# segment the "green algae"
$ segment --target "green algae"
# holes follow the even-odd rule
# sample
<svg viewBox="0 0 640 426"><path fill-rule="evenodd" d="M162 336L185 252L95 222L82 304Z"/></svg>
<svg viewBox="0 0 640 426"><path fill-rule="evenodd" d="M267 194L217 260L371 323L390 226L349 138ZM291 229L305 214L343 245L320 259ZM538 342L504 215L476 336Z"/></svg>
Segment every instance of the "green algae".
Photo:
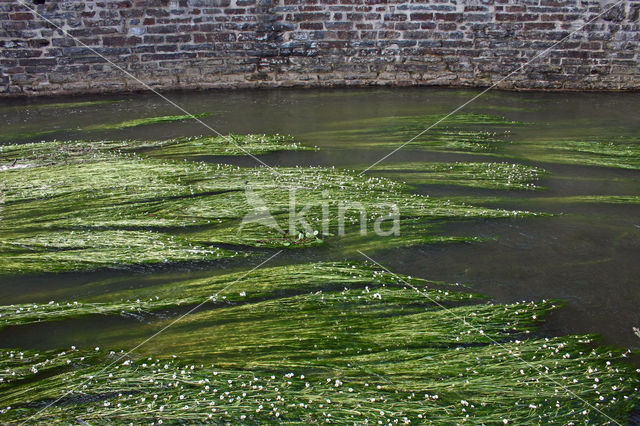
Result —
<svg viewBox="0 0 640 426"><path fill-rule="evenodd" d="M352 423L375 422L472 422L477 424L538 422L585 423L623 422L638 401L638 377L620 352L606 348L592 348L593 338L579 336L540 338L534 333L545 314L556 306L556 302L518 303L509 305L479 304L476 296L426 280L400 276L360 263L324 263L276 267L251 272L244 281L239 273L172 286L161 286L159 298L180 303L183 296L214 294L225 302L192 314L132 354L116 350L70 348L62 351L2 350L0 354L0 411L6 421L118 423L131 422L282 422L295 421ZM4 309L2 315L13 315L12 323L35 320L38 310L47 320L65 319L73 308L85 316L99 311L95 305L60 304L47 311L31 304ZM99 306L135 311L137 302L113 301ZM141 336L125 335L120 342L135 341ZM166 318L153 326L159 329L172 320ZM134 289L120 294L134 295Z"/></svg>
<svg viewBox="0 0 640 426"><path fill-rule="evenodd" d="M409 184L431 184L454 185L488 189L523 189L530 190L541 189L532 182L539 179L545 175L545 171L535 167L512 163L476 163L466 162L444 163L424 163L410 163L384 164L374 167L371 171L384 173L384 176L400 180Z"/></svg>
<svg viewBox="0 0 640 426"><path fill-rule="evenodd" d="M155 242L173 234L182 246L167 245L167 254L160 264L234 256L258 247L297 248L323 244L325 240L359 232L373 234L377 227L384 230L410 223L393 241L396 246L447 240L430 232L434 224L454 220L524 216L532 213L472 207L410 194L406 186L388 179L359 175L355 172L319 167L242 168L233 166L157 159L124 153L111 143L86 145L79 141L61 152L55 144L37 144L3 147L2 162L15 164L13 168L2 171L2 226L0 230L0 271L6 273L59 271L114 266L123 259L115 254L127 245L126 241L110 244L111 232L135 231L124 235L131 237L132 254L145 245L145 238ZM256 210L270 213L272 222L266 224L258 220L246 221ZM158 250L149 256L140 255L142 264L162 259L162 246L154 243ZM207 144L191 146L188 150L193 155L211 151ZM220 245L239 245L237 250L220 250ZM300 211L304 212L302 220L290 221ZM40 254L46 262L33 262ZM60 157L51 159L48 154L53 151ZM137 263L134 255L126 265ZM16 164L33 167L15 168Z"/></svg>

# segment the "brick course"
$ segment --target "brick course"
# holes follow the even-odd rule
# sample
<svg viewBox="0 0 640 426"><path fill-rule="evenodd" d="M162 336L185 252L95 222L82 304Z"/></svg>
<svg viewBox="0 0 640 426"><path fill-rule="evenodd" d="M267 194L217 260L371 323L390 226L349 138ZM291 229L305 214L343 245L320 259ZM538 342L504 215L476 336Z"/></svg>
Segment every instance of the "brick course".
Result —
<svg viewBox="0 0 640 426"><path fill-rule="evenodd" d="M138 90L144 87L121 72L83 45L90 47L156 89L360 85L434 85L487 86L497 82L502 89L628 90L640 88L640 0L627 0L558 45L554 44L614 4L604 0L216 0L47 0L41 5L28 2L38 13L78 39L72 39L14 0L0 0L0 95L27 95ZM552 51L519 70L524 64L549 47ZM515 75L500 81L516 69Z"/></svg>

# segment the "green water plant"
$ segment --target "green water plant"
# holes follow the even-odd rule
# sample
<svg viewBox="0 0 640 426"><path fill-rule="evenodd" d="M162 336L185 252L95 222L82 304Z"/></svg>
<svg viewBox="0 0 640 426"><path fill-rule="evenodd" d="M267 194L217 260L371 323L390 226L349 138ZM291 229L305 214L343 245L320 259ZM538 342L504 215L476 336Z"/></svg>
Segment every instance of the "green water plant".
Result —
<svg viewBox="0 0 640 426"><path fill-rule="evenodd" d="M0 306L0 328L13 325L30 324L48 321L56 321L90 315L115 315L138 314L183 306L195 305L209 301L227 304L246 303L255 303L287 294L291 295L342 290L346 287L363 289L373 285L380 287L398 285L398 280L393 274L354 262L322 262L311 264L296 264L262 268L248 274L244 271L223 273L215 276L161 284L131 290L113 291L81 301L38 303ZM446 303L479 300L479 295L459 292L457 288L448 284L416 278L403 277L407 283L421 287L432 299ZM392 300L410 305L415 296L410 292L395 292L384 299L388 303ZM233 283L233 292L222 291Z"/></svg>
<svg viewBox="0 0 640 426"><path fill-rule="evenodd" d="M248 155L257 155L280 151L297 151L314 149L303 145L290 135L279 135L253 134L241 135L231 134L224 136L204 136L148 141L131 140L115 141L59 141L6 145L0 145L0 171L27 167L56 165L74 162L93 162L112 159L119 154L132 153L140 153L147 157L187 158L194 160L202 157L231 155L235 156Z"/></svg>
<svg viewBox="0 0 640 426"><path fill-rule="evenodd" d="M208 113L199 113L201 114L178 115L160 116L136 119L128 120L116 123L102 124L96 124L83 127L82 130L89 131L94 131L115 130L154 124L181 121L203 118L209 115Z"/></svg>
<svg viewBox="0 0 640 426"><path fill-rule="evenodd" d="M80 108L88 107L105 105L114 103L123 102L123 100L95 100L93 101L62 102L48 103L43 103L9 106L2 108L5 110L47 110L52 109L57 110L57 109Z"/></svg>
<svg viewBox="0 0 640 426"><path fill-rule="evenodd" d="M252 154L257 155L281 151L302 151L315 149L301 144L294 136L275 134L249 134L243 135L235 134L220 136L206 136L179 138L161 141L130 142L122 150L141 152L146 156L169 158L186 158L192 160L196 160L203 157L232 155L237 156Z"/></svg>
<svg viewBox="0 0 640 426"><path fill-rule="evenodd" d="M450 125L463 126L482 126L501 125L505 126L518 125L522 125L527 123L507 119L503 116L497 115L473 113L456 113L451 115L445 114L410 115L406 116L394 116L374 117L358 120L353 120L333 123L333 126L345 128L362 127L368 127L365 125L387 125L391 124L396 125L417 126L423 129L431 125L436 122L441 121L444 126Z"/></svg>
<svg viewBox="0 0 640 426"><path fill-rule="evenodd" d="M636 170L640 170L640 142L635 138L596 138L589 140L575 140L559 138L550 140L532 140L521 143L517 155L537 161L545 162L562 163L591 166L622 168Z"/></svg>
<svg viewBox="0 0 640 426"><path fill-rule="evenodd" d="M103 131L118 130L147 125L175 122L202 118L208 116L208 113L202 113L191 115L183 115L161 116L135 119L114 123L93 124L71 129L52 129L38 130L33 132L25 133L26 132L3 134L1 140L12 142L23 140L36 140L51 136L61 132L94 131Z"/></svg>
<svg viewBox="0 0 640 426"><path fill-rule="evenodd" d="M545 314L558 305L554 302L502 304L479 303L481 299L444 284L394 274L363 263L322 263L273 267L247 275L247 282L233 275L160 288L160 300L180 302L182 295L215 293L220 303L203 307L132 353L95 347L47 351L0 349L0 412L6 422L170 423L191 422L292 422L381 423L442 422L485 424L560 423L622 423L638 401L638 373L625 361L626 353L593 345L593 339L585 336L541 337L535 333ZM72 309L85 316L97 313L94 306L70 303L70 308L62 304L40 311L49 321L66 319ZM127 334L117 329L118 342L126 347L173 321L161 318L150 327L142 326ZM123 301L101 302L115 309L128 309ZM13 306L22 313L27 306Z"/></svg>
<svg viewBox="0 0 640 426"><path fill-rule="evenodd" d="M319 132L313 137L321 138L337 146L364 147L383 149L396 148L402 144L406 144L403 149L412 150L445 151L479 153L487 153L495 151L506 142L506 133L510 127L525 124L515 121L508 120L501 116L481 114L456 114L449 117L440 124L423 132L427 128L446 116L436 114L421 116L401 116L379 117L343 122L332 123L332 130Z"/></svg>
<svg viewBox="0 0 640 426"><path fill-rule="evenodd" d="M326 239L363 231L374 233L376 224L385 231L410 223L402 233L394 232L394 245L410 245L432 242L435 224L453 220L526 216L532 213L472 207L410 194L404 185L388 179L361 175L357 172L318 167L242 168L234 166L159 159L126 153L114 143L96 144L78 142L70 145L50 143L3 147L2 162L15 165L3 171L1 186L3 197L0 237L0 271L5 273L59 271L120 265L122 259L113 257L120 250L130 245L132 257L125 265L136 264L137 252L149 241L172 241L181 243L166 245L165 257L161 244L152 244L155 249L148 257L139 252L141 263L153 263L153 259L166 263L234 256L257 247L280 248L297 248L322 244ZM208 145L191 144L188 140L186 150L192 155L211 151ZM269 211L268 223L256 219L256 213ZM234 244L234 250L219 249ZM131 239L112 238L114 234ZM14 168L18 163L27 167Z"/></svg>
<svg viewBox="0 0 640 426"><path fill-rule="evenodd" d="M469 203L476 206L499 206L503 205L528 206L528 208L544 206L548 204L556 206L576 204L610 205L615 204L624 204L631 205L640 204L640 196L628 195L577 195L575 196L537 197L526 197L486 196L454 196L448 197L452 202L459 203Z"/></svg>
<svg viewBox="0 0 640 426"><path fill-rule="evenodd" d="M400 180L410 184L432 184L455 185L489 189L524 189L529 190L540 189L532 182L544 176L545 171L536 167L513 163L471 162L440 163L423 162L421 163L393 163L389 164L383 163L373 168L372 172L380 173L384 176Z"/></svg>

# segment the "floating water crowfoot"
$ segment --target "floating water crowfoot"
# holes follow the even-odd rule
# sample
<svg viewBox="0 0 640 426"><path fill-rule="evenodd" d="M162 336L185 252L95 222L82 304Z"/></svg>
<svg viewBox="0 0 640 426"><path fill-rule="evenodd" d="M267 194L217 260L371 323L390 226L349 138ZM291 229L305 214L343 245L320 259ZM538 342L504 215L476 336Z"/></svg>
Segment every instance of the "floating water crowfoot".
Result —
<svg viewBox="0 0 640 426"><path fill-rule="evenodd" d="M55 165L71 163L103 161L111 160L116 156L127 153L131 154L140 153L150 157L167 157L196 159L200 157L233 155L238 156L250 154L256 155L279 151L298 151L315 149L303 145L292 136L286 135L247 134L243 135L232 134L227 136L210 136L188 137L163 140L140 141L136 140L106 141L56 141L0 146L0 170L8 170L12 168ZM229 142L230 137L234 143Z"/></svg>
<svg viewBox="0 0 640 426"><path fill-rule="evenodd" d="M405 148L415 150L444 151L479 153L486 153L495 151L506 142L506 133L510 127L527 124L509 120L497 115L475 114L456 114L448 118L445 125L431 129L419 138L407 144ZM445 116L444 115L378 117L367 119L333 123L337 130L325 132L319 132L317 136L340 141L341 145L347 142L352 146L378 148L396 148L400 141L410 139L424 129L427 124L436 122Z"/></svg>
<svg viewBox="0 0 640 426"><path fill-rule="evenodd" d="M220 156L233 155L240 156L250 154L257 155L280 151L296 151L315 150L302 144L294 136L275 134L271 135L263 134L249 134L243 135L231 134L227 136L206 136L182 138L160 141L134 142L127 147L126 151L138 151L152 157L185 158L192 160L208 156Z"/></svg>
<svg viewBox="0 0 640 426"><path fill-rule="evenodd" d="M292 265L263 268L253 271L249 277L243 272L228 273L213 277L186 281L173 282L160 286L115 292L82 301L35 303L0 306L0 328L15 325L30 324L48 321L57 321L91 315L114 315L135 314L173 308L180 306L196 305L210 299L212 294L217 294L230 283L234 283L234 292L219 297L224 304L235 303L252 303L281 294L304 294L317 291L341 291L348 287L352 289L365 288L367 293L362 297L382 300L383 293L386 304L398 299L400 295L386 291L384 286L396 286L399 280L390 274L361 264L345 262L321 262L323 263ZM459 302L473 301L481 297L477 295L457 292L455 288L443 283L404 277L416 285L423 287L437 286L442 288L428 290L433 298ZM379 289L377 293L370 293L373 288Z"/></svg>
<svg viewBox="0 0 640 426"><path fill-rule="evenodd" d="M222 422L325 421L357 423L456 422L519 424L523 422L598 423L622 421L638 401L638 376L624 360L626 354L604 348L593 349L591 338L580 336L540 338L533 333L545 313L557 303L471 304L478 300L443 284L392 274L369 265L354 263L324 263L272 267L227 294L230 303L190 316L185 324L157 337L161 341L136 358L125 357L110 369L103 368L124 353L74 348L62 351L0 350L0 408L5 422L20 421L67 392L65 398L38 414L37 421L65 423L79 420L92 423L157 422ZM198 281L165 287L163 292L205 293L223 284ZM465 318L466 325L407 286L408 282ZM469 330L483 330L483 336Z"/></svg>
<svg viewBox="0 0 640 426"><path fill-rule="evenodd" d="M467 239L433 234L438 225L448 221L533 215L533 213L480 208L410 194L405 185L384 178L360 176L355 172L319 167L278 168L277 178L266 168L249 168L153 158L122 152L137 147L134 142L127 148L109 142L89 143L76 142L69 145L53 143L3 147L1 160L32 165L24 169L3 171L3 179L0 184L4 197L3 226L0 230L0 273L39 272L102 268L106 266L199 261L235 256L240 252L248 252L257 247L296 248L322 244L327 238L362 233L362 213L366 213L366 231L373 235L376 226L391 222L390 212L397 211L398 226L406 225L401 233L387 239L393 247ZM259 196L278 226L266 227L260 223L243 223L244 218L253 210L248 199L249 189ZM183 151L195 156L211 152L210 145L190 140ZM300 211L306 212L302 220L291 225L293 214ZM147 256L143 251L145 241L153 241L154 248ZM223 250L216 245L237 245L239 250ZM365 235L363 240L352 239L351 244L370 244ZM155 243L171 237L172 243L164 246ZM288 139L275 138L286 147ZM183 144L163 145L159 149ZM148 153L155 150L147 144Z"/></svg>
<svg viewBox="0 0 640 426"><path fill-rule="evenodd" d="M535 167L512 163L478 163L466 162L444 163L423 163L381 164L371 169L371 172L383 173L384 176L400 180L410 184L430 184L455 185L489 189L519 189L530 190L541 189L532 182L538 180L547 173L543 170Z"/></svg>
<svg viewBox="0 0 640 426"><path fill-rule="evenodd" d="M201 113L203 114L187 115L162 116L128 120L116 123L100 124L96 124L80 128L68 129L59 129L41 130L30 133L25 133L5 134L0 137L0 140L14 142L17 140L37 140L60 132L69 131L99 131L118 130L147 125L197 119L208 116L208 113Z"/></svg>
<svg viewBox="0 0 640 426"><path fill-rule="evenodd" d="M200 113L202 114L186 115L179 115L161 116L144 118L129 120L121 122L108 124L97 124L84 127L83 130L88 131L95 131L112 130L123 129L140 126L161 123L189 120L206 117L210 114L206 113Z"/></svg>
<svg viewBox="0 0 640 426"><path fill-rule="evenodd" d="M640 170L640 141L635 137L603 138L590 138L583 140L556 139L552 140L531 140L522 145L523 152L518 155L531 160L546 162L552 162L591 166L623 168L624 169Z"/></svg>
<svg viewBox="0 0 640 426"><path fill-rule="evenodd" d="M99 268L122 269L136 266L153 265L181 262L213 261L247 254L212 246L204 246L195 244L179 236L155 232L116 230L80 230L35 233L28 236L10 237L0 240L0 270L5 273L17 273L27 271L38 271L60 272L74 270L87 270Z"/></svg>
<svg viewBox="0 0 640 426"><path fill-rule="evenodd" d="M126 101L121 99L122 100L101 100L85 101L69 102L47 103L42 104L40 103L35 104L19 105L3 107L2 110L36 110L55 109L80 108L98 106L115 103L124 102Z"/></svg>

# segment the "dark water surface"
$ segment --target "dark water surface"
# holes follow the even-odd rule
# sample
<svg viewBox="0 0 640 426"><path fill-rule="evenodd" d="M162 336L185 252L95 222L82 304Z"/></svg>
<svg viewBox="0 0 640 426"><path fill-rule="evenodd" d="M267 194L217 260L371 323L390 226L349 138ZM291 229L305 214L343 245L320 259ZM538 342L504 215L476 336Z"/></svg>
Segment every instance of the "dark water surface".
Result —
<svg viewBox="0 0 640 426"><path fill-rule="evenodd" d="M427 246L386 251L382 239L379 250L367 254L394 271L441 281L463 283L499 302L548 299L563 299L567 305L549 317L545 334L600 333L606 343L639 350L640 340L631 327L640 327L640 204L616 204L572 202L565 197L592 195L621 195L640 196L640 171L547 162L540 154L532 156L529 140L604 137L632 137L640 135L640 94L529 93L489 92L463 111L498 115L532 124L510 128L509 141L497 156L419 151L404 148L389 158L388 162L445 161L515 161L544 168L550 173L538 183L547 189L539 191L501 191L438 185L417 185L415 192L441 198L485 198L484 206L550 212L554 216L450 224L447 231L486 238L487 242ZM285 133L294 135L303 143L321 148L315 152L286 152L259 156L268 165L317 165L364 169L407 140L390 141L387 134L374 134L363 144L355 143L348 130L381 117L445 114L475 95L473 90L413 89L220 91L192 93L172 93L167 96L192 113L211 113L202 120L221 133ZM85 132L77 129L89 124L112 123L143 117L183 114L153 94L100 97L23 100L4 100L0 103L1 143L16 143L58 139L158 139L212 133L193 120L104 132ZM232 260L223 263L168 267L158 270L96 272L8 278L0 278L2 304L64 300L80 300L113 291L214 274L223 270L247 268L249 261ZM89 318L16 328L0 332L0 346L41 348L73 345L119 346L123 335L133 340L155 332L153 320ZM275 263L343 259L339 240L324 248L288 252ZM44 103L113 99L119 102L69 108L43 108ZM206 160L249 166L258 165L253 158L210 157Z"/></svg>

